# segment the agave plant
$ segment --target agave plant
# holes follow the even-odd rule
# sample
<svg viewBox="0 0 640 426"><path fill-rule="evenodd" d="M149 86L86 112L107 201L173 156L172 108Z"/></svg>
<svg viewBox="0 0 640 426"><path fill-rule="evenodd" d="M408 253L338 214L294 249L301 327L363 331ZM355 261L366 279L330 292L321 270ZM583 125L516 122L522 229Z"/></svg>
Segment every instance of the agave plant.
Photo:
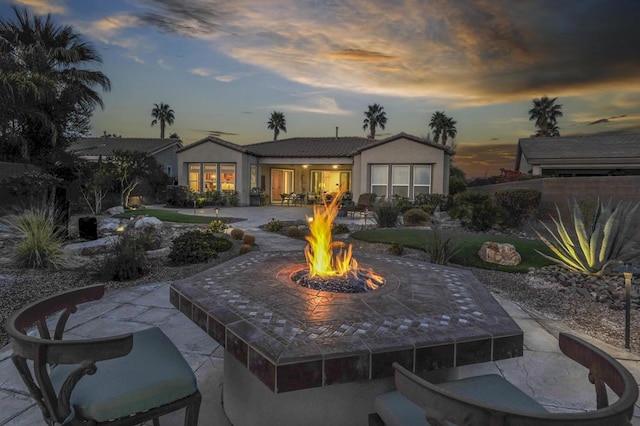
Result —
<svg viewBox="0 0 640 426"><path fill-rule="evenodd" d="M624 200L612 205L611 200L605 205L598 200L588 227L585 226L585 221L579 204L574 200L571 206L573 227L573 233L569 232L565 226L559 209L556 204L557 218L552 218L556 228L555 233L547 225L541 222L551 236L551 241L538 233L539 238L553 251L555 257L549 256L539 252L542 256L572 271L590 275L602 275L609 266L615 263L631 261L640 255L640 247L639 243L640 231L637 214L640 203L633 204Z"/></svg>

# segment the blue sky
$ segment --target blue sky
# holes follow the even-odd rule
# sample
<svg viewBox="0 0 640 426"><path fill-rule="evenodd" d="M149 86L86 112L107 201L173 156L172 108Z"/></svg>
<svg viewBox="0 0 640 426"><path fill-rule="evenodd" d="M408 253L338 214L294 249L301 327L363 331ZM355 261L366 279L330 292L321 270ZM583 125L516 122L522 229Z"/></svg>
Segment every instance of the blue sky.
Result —
<svg viewBox="0 0 640 426"><path fill-rule="evenodd" d="M188 144L212 133L239 145L272 139L266 123L272 110L285 112L288 132L279 138L306 136L333 136L337 125L341 135L366 136L362 127L366 106L375 103L383 105L389 119L385 131L378 130L378 138L404 131L419 136L427 136L429 116L439 109L458 121L456 164L471 176L496 175L501 167L513 168L517 139L535 133L527 114L534 96L558 97L565 116L559 122L561 134L640 131L640 58L638 54L640 3L636 0L519 0L323 0L0 0L0 15L5 19L12 17L11 5L26 7L36 14L50 13L57 23L71 25L96 46L104 61L100 69L112 80L112 91L103 95L105 109L94 112L92 133L97 136L104 131L130 137L159 137L159 127L150 127L153 103L167 102L175 111L176 121L166 132L176 132Z"/></svg>

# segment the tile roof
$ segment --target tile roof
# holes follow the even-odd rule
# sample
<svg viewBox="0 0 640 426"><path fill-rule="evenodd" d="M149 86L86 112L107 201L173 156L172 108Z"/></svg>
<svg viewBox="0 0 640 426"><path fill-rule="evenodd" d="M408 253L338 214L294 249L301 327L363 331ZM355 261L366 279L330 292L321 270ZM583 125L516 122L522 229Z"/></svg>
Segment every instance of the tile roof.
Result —
<svg viewBox="0 0 640 426"><path fill-rule="evenodd" d="M244 153L248 152L245 145L238 145L228 141L212 136L208 136L204 138L187 145L178 150L177 152L181 152L192 148L199 145L206 143L215 143L229 148Z"/></svg>
<svg viewBox="0 0 640 426"><path fill-rule="evenodd" d="M626 134L611 133L607 134L600 134L558 137L536 137L520 139L518 145L518 154L516 160L516 168L520 163L522 153L530 164L545 164L561 162L566 163L595 163L640 162L640 134Z"/></svg>
<svg viewBox="0 0 640 426"><path fill-rule="evenodd" d="M298 137L257 143L244 146L248 151L262 157L285 157L289 158L296 157L348 157L352 156L354 152L366 147L377 141L361 137Z"/></svg>
<svg viewBox="0 0 640 426"><path fill-rule="evenodd" d="M82 157L89 157L106 156L111 155L114 150L131 150L141 152L145 152L152 155L177 144L182 148L182 140L173 138L164 139L156 138L128 138L112 137L108 138L99 137L95 138L81 138L71 144L68 150Z"/></svg>

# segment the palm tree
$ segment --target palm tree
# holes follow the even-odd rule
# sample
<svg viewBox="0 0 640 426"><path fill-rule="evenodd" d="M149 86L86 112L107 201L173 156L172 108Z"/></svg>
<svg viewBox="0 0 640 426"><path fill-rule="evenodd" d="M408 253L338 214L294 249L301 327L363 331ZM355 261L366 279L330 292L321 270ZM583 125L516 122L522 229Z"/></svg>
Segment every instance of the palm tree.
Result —
<svg viewBox="0 0 640 426"><path fill-rule="evenodd" d="M165 104L161 102L160 105L154 103L154 107L152 110L151 115L155 119L151 122L151 126L160 123L161 139L164 139L165 135L165 124L172 125L174 122L175 116L173 111L168 104Z"/></svg>
<svg viewBox="0 0 640 426"><path fill-rule="evenodd" d="M371 139L375 139L376 127L378 126L384 131L387 120L386 114L384 110L384 107L376 103L373 104L368 106L368 111L364 112L365 117L363 124L363 130L370 129L370 133L368 137Z"/></svg>
<svg viewBox="0 0 640 426"><path fill-rule="evenodd" d="M283 112L273 111L268 122L268 129L273 130L274 132L274 139L272 140L277 140L278 134L279 136L280 131L287 132L286 125L286 120L285 116Z"/></svg>
<svg viewBox="0 0 640 426"><path fill-rule="evenodd" d="M433 131L433 137L435 144L442 140L442 145L446 145L448 138L454 139L457 134L456 121L451 118L446 116L444 112L437 111L432 114L429 126Z"/></svg>
<svg viewBox="0 0 640 426"><path fill-rule="evenodd" d="M529 110L529 120L535 120L535 125L537 129L535 136L540 137L560 136L559 129L557 125L557 118L563 116L562 110L562 105L555 104L557 97L551 99L546 96L544 96L539 99L533 99L533 108Z"/></svg>
<svg viewBox="0 0 640 426"><path fill-rule="evenodd" d="M75 135L87 133L90 128L89 119L96 105L104 107L100 94L93 87L100 86L104 92L110 90L110 81L102 72L86 69L87 65L101 62L101 58L93 46L70 26L58 26L51 21L51 17L32 16L26 9L20 10L14 7L15 21L0 21L0 73L2 77L3 105L8 106L1 118L0 129L2 138L20 140L23 147L23 157L28 158L36 156L46 158L53 148L62 148ZM5 131L8 110L13 129L8 135ZM10 104L4 103L9 98Z"/></svg>

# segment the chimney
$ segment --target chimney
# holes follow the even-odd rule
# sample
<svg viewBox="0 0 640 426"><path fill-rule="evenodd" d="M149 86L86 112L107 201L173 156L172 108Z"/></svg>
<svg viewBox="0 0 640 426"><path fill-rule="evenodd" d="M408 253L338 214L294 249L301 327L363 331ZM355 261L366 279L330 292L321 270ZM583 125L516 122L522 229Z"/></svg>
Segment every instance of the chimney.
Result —
<svg viewBox="0 0 640 426"><path fill-rule="evenodd" d="M336 127L336 139L339 139L339 134L338 130L339 132L339 128L337 125Z"/></svg>

